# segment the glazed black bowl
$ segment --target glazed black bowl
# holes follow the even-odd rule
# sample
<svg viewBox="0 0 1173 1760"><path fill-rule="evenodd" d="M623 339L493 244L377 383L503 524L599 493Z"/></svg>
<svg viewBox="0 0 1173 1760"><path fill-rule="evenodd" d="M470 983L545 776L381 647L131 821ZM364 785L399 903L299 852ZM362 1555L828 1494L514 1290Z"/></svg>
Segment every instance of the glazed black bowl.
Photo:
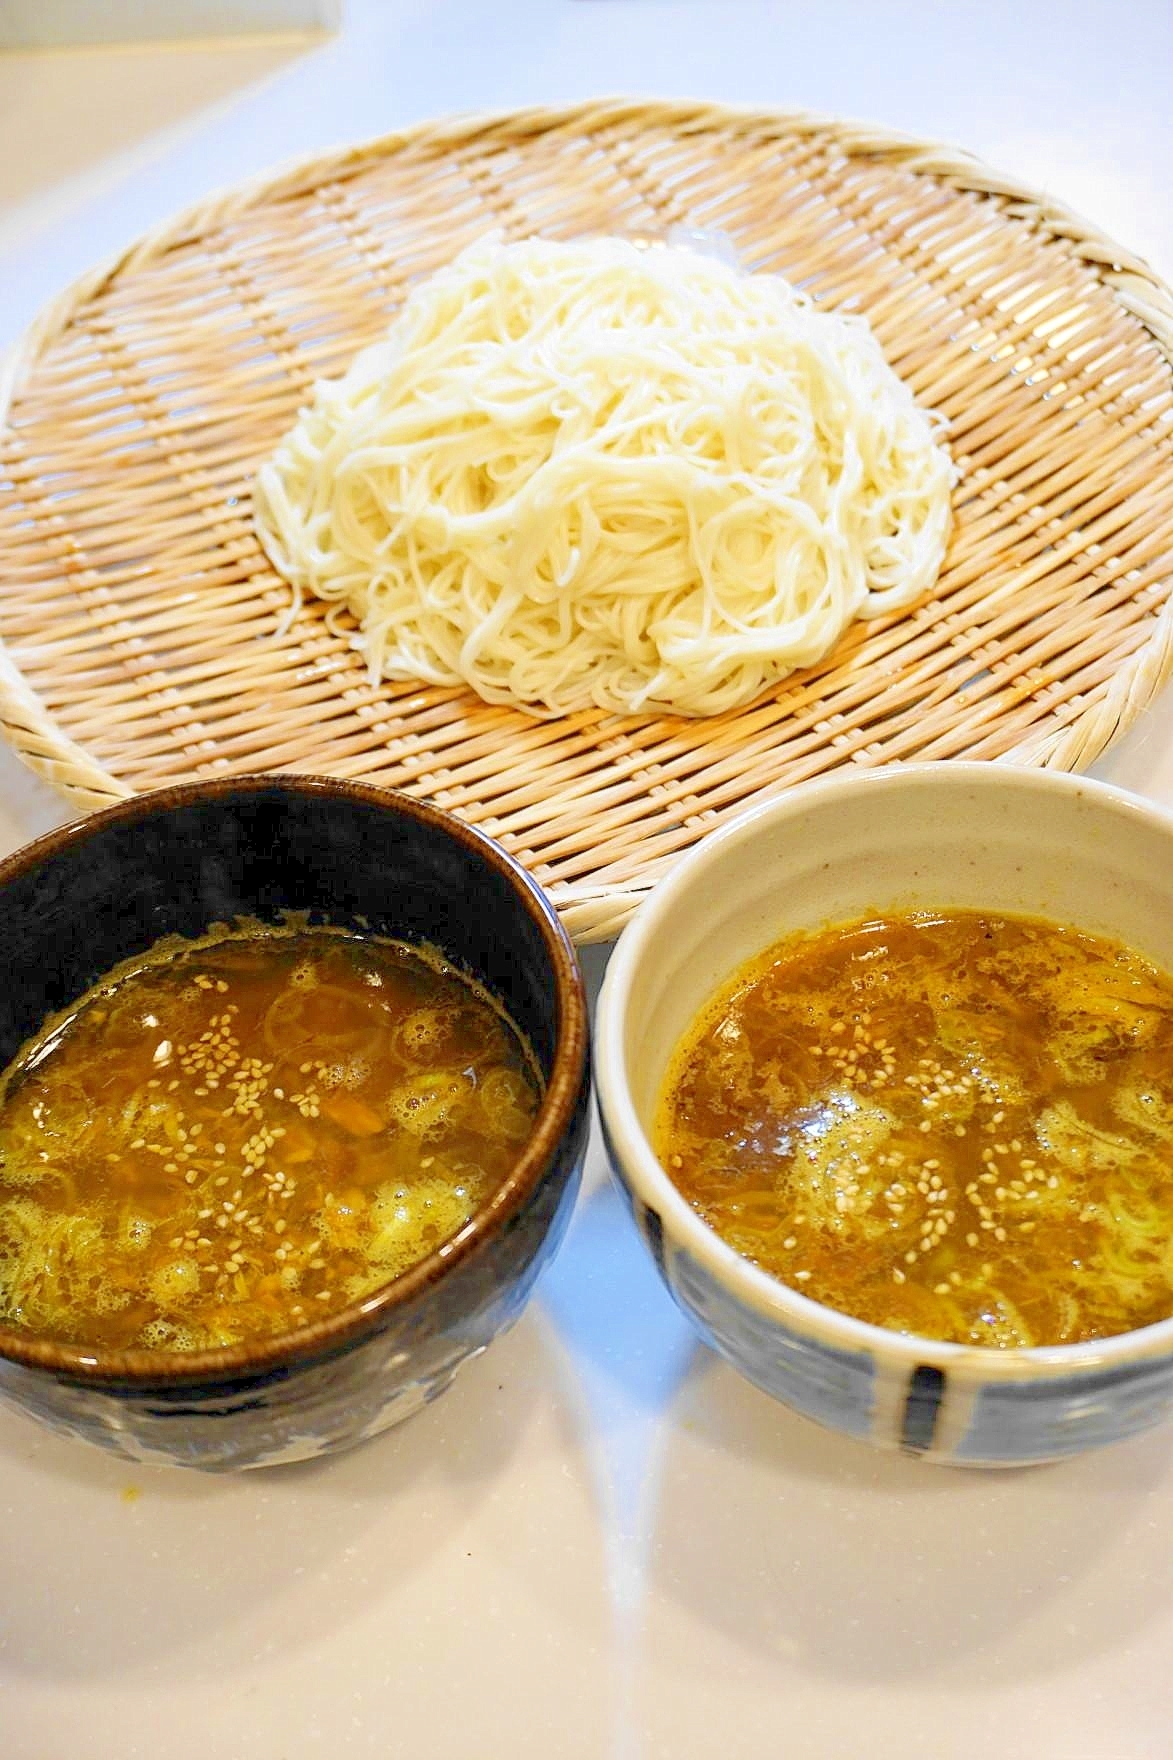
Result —
<svg viewBox="0 0 1173 1760"><path fill-rule="evenodd" d="M41 838L0 865L0 1066L7 1063L48 1014L67 1006L116 965L170 934L197 936L213 923L245 916L273 921L294 910L318 921L430 943L486 986L502 1003L537 1055L547 1086L534 1129L506 1180L462 1232L414 1268L346 1309L287 1334L201 1352L89 1351L0 1325L0 1400L60 1431L134 1459L223 1471L309 1458L351 1446L403 1419L448 1386L458 1368L516 1319L566 1226L581 1168L588 1127L589 1051L587 1002L573 947L543 892L500 847L451 816L400 794L351 783L307 777L257 777L185 785L134 798Z"/></svg>

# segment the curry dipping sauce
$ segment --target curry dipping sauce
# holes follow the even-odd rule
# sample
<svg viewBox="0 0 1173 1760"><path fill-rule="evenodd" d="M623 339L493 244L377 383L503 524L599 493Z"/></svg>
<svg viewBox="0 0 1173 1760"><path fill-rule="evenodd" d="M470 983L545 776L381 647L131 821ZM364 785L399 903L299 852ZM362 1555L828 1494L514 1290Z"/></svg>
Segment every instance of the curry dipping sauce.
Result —
<svg viewBox="0 0 1173 1760"><path fill-rule="evenodd" d="M877 918L783 941L742 969L715 995L674 1052L660 1099L653 1137L661 1164L698 1213L737 1251L801 1293L862 1321L931 1338L1002 1348L1064 1344L1119 1334L1173 1315L1173 980L1127 948L1046 922L973 913L925 913Z"/></svg>
<svg viewBox="0 0 1173 1760"><path fill-rule="evenodd" d="M122 968L45 1028L4 1073L0 1094L0 1322L94 1348L150 1347L179 1351L226 1345L304 1325L383 1286L459 1231L507 1175L531 1129L540 1101L540 1077L528 1049L492 998L432 950L306 925L274 930L257 925L191 942L168 941L133 967Z"/></svg>

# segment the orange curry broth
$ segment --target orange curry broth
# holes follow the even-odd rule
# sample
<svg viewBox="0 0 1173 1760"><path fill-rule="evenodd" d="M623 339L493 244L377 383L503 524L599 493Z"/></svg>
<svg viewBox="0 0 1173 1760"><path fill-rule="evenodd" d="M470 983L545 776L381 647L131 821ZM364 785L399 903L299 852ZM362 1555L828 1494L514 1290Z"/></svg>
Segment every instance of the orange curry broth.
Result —
<svg viewBox="0 0 1173 1760"><path fill-rule="evenodd" d="M962 913L893 915L782 942L738 972L708 1004L673 1054L653 1133L662 1165L699 1214L738 1252L805 1295L864 1321L929 1337L1004 1348L1064 1343L1115 1335L1173 1314L1173 980L1124 947L1039 921Z"/></svg>
<svg viewBox="0 0 1173 1760"><path fill-rule="evenodd" d="M489 997L434 954L396 942L309 928L225 936L183 945L99 986L20 1055L5 1075L0 1121L0 1321L94 1348L140 1346L179 1350L222 1345L308 1323L388 1282L460 1230L506 1175L530 1131L540 1098L535 1066L516 1032Z"/></svg>

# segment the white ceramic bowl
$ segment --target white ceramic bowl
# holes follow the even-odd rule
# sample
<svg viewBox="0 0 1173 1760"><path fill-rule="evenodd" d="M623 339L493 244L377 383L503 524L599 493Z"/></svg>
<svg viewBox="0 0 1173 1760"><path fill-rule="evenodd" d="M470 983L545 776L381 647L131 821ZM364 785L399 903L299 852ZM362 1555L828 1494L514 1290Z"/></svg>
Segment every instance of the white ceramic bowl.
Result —
<svg viewBox="0 0 1173 1760"><path fill-rule="evenodd" d="M1124 941L1173 970L1173 817L1136 797L1074 776L989 764L949 763L861 772L801 787L748 813L698 846L657 889L622 936L611 958L596 1016L596 1088L612 1166L662 1278L700 1334L754 1383L813 1420L871 1442L958 1464L1015 1465L1051 1460L1109 1443L1153 1425L1173 1409L1173 1319L1109 1340L1061 1347L999 1352L897 1334L839 1314L797 1293L739 1256L706 1225L674 1187L652 1152L647 1132L672 1047L715 987L745 961L786 934L882 911L948 906L1041 916Z"/></svg>

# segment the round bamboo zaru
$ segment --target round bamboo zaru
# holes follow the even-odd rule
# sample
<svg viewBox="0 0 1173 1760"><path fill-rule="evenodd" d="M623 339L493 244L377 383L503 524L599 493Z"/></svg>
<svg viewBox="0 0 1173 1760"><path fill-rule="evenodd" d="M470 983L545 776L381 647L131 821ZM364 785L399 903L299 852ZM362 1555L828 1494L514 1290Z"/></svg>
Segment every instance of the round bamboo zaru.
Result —
<svg viewBox="0 0 1173 1760"><path fill-rule="evenodd" d="M429 797L498 837L546 886L581 942L612 937L679 853L745 805L837 767L965 756L1075 769L1092 761L1148 704L1173 666L1173 297L1146 266L1062 208L954 151L819 118L679 103L606 102L434 123L317 159L199 205L70 288L35 323L0 388L0 719L26 762L85 807L182 778L266 769L362 777ZM891 362L923 402L948 416L959 480L952 543L937 589L905 614L854 625L823 664L791 678L748 710L711 720L616 718L594 712L541 722L453 690L370 683L360 657L314 602L288 623L289 594L260 551L249 517L252 475L320 379L383 331L410 286L480 235L662 234L677 225L725 231L749 270L782 272L828 305L864 311Z"/></svg>

